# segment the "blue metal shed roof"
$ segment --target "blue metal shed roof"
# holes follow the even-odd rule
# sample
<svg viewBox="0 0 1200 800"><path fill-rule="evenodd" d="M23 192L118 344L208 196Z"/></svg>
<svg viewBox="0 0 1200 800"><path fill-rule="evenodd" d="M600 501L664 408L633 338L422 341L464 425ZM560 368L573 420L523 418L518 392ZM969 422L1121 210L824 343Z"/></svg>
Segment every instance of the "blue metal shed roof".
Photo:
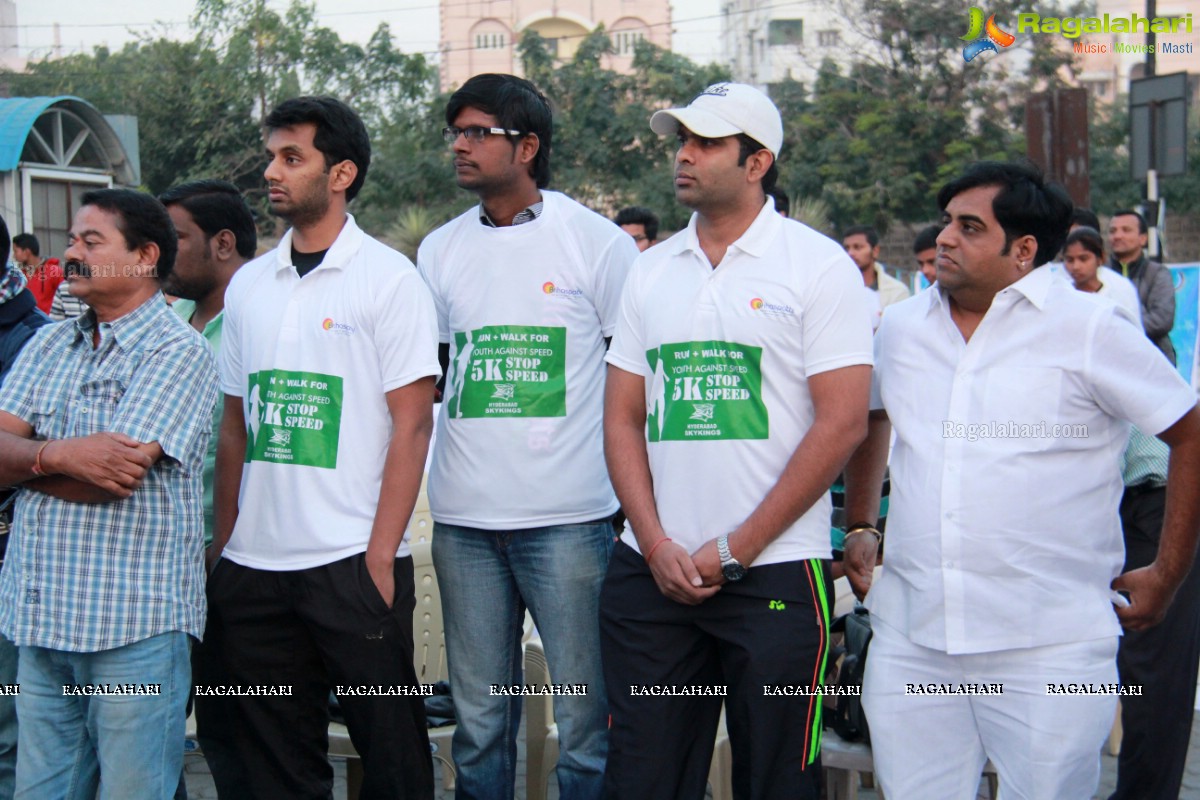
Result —
<svg viewBox="0 0 1200 800"><path fill-rule="evenodd" d="M40 115L52 106L61 105L85 120L88 125L99 138L110 158L119 180L130 183L132 175L128 157L112 127L98 110L84 99L71 96L56 97L0 98L0 172L16 170L30 131Z"/></svg>

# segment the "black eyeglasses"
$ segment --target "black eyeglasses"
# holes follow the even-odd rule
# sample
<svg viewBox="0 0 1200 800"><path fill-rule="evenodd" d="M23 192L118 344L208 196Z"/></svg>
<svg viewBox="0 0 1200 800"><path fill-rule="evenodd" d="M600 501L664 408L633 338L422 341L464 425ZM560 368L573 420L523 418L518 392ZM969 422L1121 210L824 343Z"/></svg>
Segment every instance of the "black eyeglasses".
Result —
<svg viewBox="0 0 1200 800"><path fill-rule="evenodd" d="M463 128L448 126L442 129L442 135L445 142L452 145L460 135L465 136L469 142L477 144L483 142L487 135L498 135L521 136L520 131L494 127L486 127L474 125Z"/></svg>

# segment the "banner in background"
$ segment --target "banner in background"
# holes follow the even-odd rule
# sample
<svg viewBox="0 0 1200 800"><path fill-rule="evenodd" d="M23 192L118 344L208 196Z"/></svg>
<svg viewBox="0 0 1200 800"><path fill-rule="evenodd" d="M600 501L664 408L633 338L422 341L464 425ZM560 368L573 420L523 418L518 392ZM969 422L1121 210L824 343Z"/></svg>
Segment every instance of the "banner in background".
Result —
<svg viewBox="0 0 1200 800"><path fill-rule="evenodd" d="M1185 379L1195 388L1200 390L1200 365L1197 360L1198 348L1198 309L1200 309L1200 262L1195 263L1175 264L1169 265L1175 286L1176 310L1175 321L1170 337L1176 351L1178 369Z"/></svg>

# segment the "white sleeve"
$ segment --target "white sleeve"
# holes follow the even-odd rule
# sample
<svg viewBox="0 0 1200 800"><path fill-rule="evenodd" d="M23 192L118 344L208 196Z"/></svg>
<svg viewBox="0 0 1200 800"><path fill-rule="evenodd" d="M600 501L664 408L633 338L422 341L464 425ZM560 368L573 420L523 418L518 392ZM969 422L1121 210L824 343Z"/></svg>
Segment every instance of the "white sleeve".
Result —
<svg viewBox="0 0 1200 800"><path fill-rule="evenodd" d="M612 337L617 327L618 315L622 299L622 293L632 264L639 254L633 239L622 231L619 236L613 236L600 254L594 275L593 290L594 304L600 319L602 335L606 337Z"/></svg>
<svg viewBox="0 0 1200 800"><path fill-rule="evenodd" d="M652 377L652 371L646 357L645 334L641 313L641 280L645 269L632 269L622 291L613 340L605 358L606 362L628 372L646 377Z"/></svg>
<svg viewBox="0 0 1200 800"><path fill-rule="evenodd" d="M1085 374L1093 396L1104 411L1116 418L1129 421L1148 434L1157 435L1171 426L1196 405L1197 395L1158 349L1131 320L1128 314L1114 306L1105 306L1097 309L1090 322L1085 355Z"/></svg>
<svg viewBox="0 0 1200 800"><path fill-rule="evenodd" d="M854 365L871 365L873 361L871 320L860 273L849 258L843 255L835 258L807 287L802 319L805 368L806 378L823 372Z"/></svg>
<svg viewBox="0 0 1200 800"><path fill-rule="evenodd" d="M449 328L448 314L443 296L437 284L437 272L436 242L440 241L440 237L431 243L427 238L418 249L417 262L417 269L432 297L436 316L438 333L438 341L442 343L449 343L451 338Z"/></svg>
<svg viewBox="0 0 1200 800"><path fill-rule="evenodd" d="M889 325L889 320L894 320L894 316L884 318L874 337L873 347L874 353L874 364L871 377L869 406L869 410L886 410L882 398L881 376L886 365L887 356L885 348L891 337L891 333L895 327L894 323Z"/></svg>
<svg viewBox="0 0 1200 800"><path fill-rule="evenodd" d="M433 300L429 290L415 269L406 260L397 277L388 281L376 296L375 344L379 354L382 383L385 392L410 384L423 377L442 375L438 359L438 331Z"/></svg>
<svg viewBox="0 0 1200 800"><path fill-rule="evenodd" d="M218 374L220 390L226 395L243 397L247 389L246 375L243 369L243 351L241 310L237 295L240 282L235 280L227 287L222 315L221 343L217 357Z"/></svg>

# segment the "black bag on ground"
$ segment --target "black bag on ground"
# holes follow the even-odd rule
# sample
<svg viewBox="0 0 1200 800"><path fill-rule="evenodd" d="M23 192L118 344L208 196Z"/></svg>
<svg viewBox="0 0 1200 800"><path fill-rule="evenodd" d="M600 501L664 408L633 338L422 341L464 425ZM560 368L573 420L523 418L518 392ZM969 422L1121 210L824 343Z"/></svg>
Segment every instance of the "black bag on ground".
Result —
<svg viewBox="0 0 1200 800"><path fill-rule="evenodd" d="M859 694L838 693L831 726L838 735L846 741L868 743L870 739L868 726L861 702L861 689L868 650L872 635L870 616L866 608L860 605L851 612L835 620L830 628L832 632L844 634L843 645L832 653L835 660L841 654L843 659L838 672L837 684L844 691L850 687L858 687Z"/></svg>

